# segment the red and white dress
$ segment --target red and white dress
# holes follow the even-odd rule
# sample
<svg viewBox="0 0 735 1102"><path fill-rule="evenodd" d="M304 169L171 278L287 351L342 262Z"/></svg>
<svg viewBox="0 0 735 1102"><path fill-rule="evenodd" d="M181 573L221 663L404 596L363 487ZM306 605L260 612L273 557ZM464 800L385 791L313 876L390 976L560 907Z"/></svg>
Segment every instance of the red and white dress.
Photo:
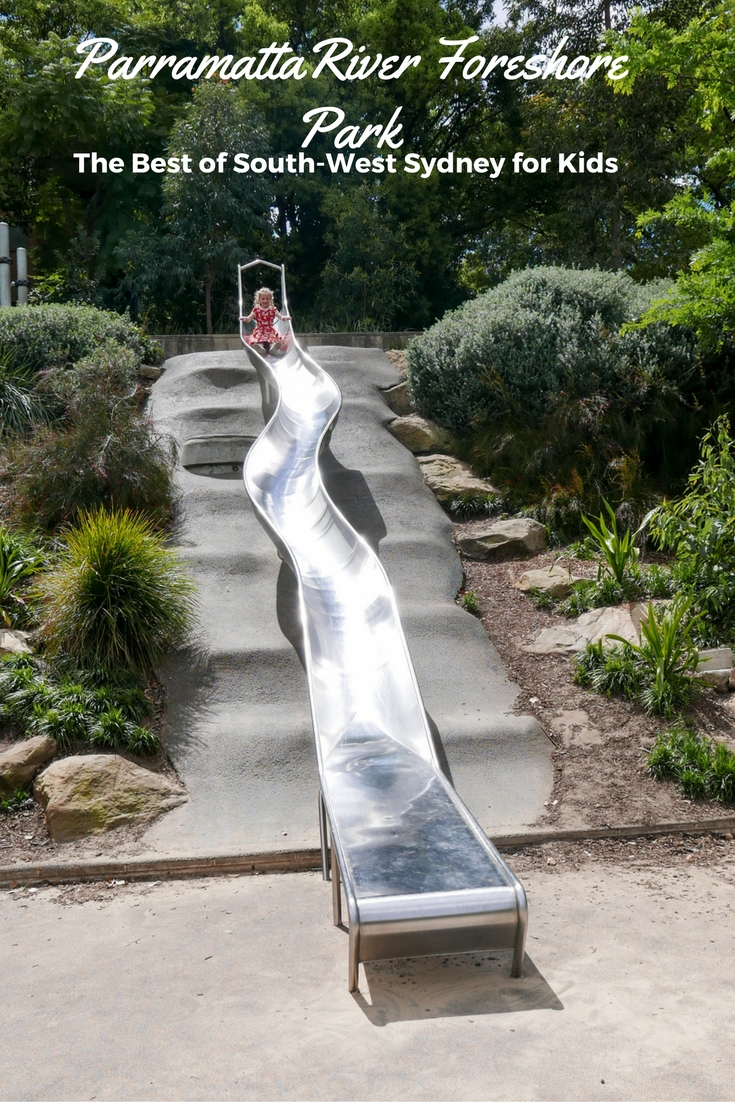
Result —
<svg viewBox="0 0 735 1102"><path fill-rule="evenodd" d="M273 324L278 312L275 306L265 308L255 305L252 311L256 324L255 328L248 338L251 343L264 343L273 344L278 342L282 339L274 327Z"/></svg>

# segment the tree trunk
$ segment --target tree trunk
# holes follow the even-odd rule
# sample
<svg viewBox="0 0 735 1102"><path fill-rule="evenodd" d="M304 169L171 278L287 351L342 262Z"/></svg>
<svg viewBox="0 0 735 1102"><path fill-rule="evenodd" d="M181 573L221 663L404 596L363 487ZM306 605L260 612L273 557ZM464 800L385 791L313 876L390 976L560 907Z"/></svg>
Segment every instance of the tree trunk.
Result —
<svg viewBox="0 0 735 1102"><path fill-rule="evenodd" d="M206 321L206 329L207 335L212 335L213 331L212 322L211 295L214 279L214 274L212 270L208 268L205 283L205 299Z"/></svg>
<svg viewBox="0 0 735 1102"><path fill-rule="evenodd" d="M612 26L611 21L611 9L610 0L603 0L603 4L604 26L606 31L611 29Z"/></svg>
<svg viewBox="0 0 735 1102"><path fill-rule="evenodd" d="M618 190L616 185L611 206L611 243L612 247L611 256L611 261L613 270L619 270L622 264L621 223L621 215L620 206L618 200Z"/></svg>

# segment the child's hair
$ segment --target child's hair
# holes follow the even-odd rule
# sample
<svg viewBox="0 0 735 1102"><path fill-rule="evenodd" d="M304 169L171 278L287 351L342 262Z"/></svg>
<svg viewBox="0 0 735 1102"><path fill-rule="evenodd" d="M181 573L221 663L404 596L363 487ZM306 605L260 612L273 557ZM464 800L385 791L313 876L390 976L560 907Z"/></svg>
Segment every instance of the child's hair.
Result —
<svg viewBox="0 0 735 1102"><path fill-rule="evenodd" d="M254 305L258 307L260 295L264 293L270 294L272 299L274 298L274 293L270 288L266 287L262 287L255 292L254 301Z"/></svg>

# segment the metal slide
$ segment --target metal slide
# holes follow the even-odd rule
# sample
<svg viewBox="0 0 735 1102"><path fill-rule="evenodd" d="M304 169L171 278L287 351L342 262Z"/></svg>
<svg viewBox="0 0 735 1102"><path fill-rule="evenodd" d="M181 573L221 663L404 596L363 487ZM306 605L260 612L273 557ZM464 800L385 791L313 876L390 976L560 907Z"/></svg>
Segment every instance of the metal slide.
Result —
<svg viewBox="0 0 735 1102"><path fill-rule="evenodd" d="M342 403L336 382L297 344L290 322L275 322L283 343L268 355L247 343L244 323L240 323L241 337L260 381L266 427L247 454L243 480L259 519L297 579L304 650L321 787L320 816L323 873L328 880L327 823L331 837L334 924L341 924L341 878L346 896L349 927L349 990L358 990L358 963L393 958L503 948L514 949L512 975L521 975L527 919L525 891L457 795L440 767L391 586L378 558L329 498L320 475L319 454L327 446ZM284 267L255 261L238 269L241 317L249 308L243 309L242 272L261 264L278 270L281 277L281 313L288 314Z"/></svg>

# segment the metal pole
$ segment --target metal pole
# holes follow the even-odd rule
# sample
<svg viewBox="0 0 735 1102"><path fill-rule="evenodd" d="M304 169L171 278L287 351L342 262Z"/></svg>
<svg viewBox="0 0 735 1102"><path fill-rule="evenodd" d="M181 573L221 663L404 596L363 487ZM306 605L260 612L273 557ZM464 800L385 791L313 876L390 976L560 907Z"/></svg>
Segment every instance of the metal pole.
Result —
<svg viewBox="0 0 735 1102"><path fill-rule="evenodd" d="M27 250L22 247L18 247L16 254L16 267L17 271L16 284L17 305L26 305L28 302L28 292L29 286L27 260Z"/></svg>
<svg viewBox="0 0 735 1102"><path fill-rule="evenodd" d="M0 222L0 307L11 307L11 269L9 227L8 223Z"/></svg>

